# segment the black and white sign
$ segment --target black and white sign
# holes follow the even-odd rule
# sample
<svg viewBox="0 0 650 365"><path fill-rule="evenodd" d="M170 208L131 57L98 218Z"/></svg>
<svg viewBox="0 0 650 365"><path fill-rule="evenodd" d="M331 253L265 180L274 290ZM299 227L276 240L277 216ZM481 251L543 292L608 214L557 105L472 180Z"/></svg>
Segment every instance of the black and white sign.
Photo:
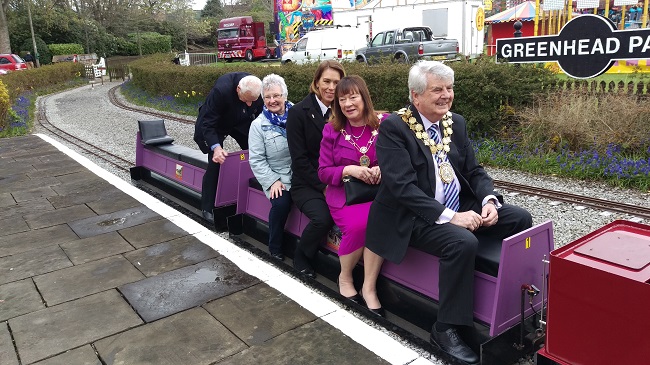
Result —
<svg viewBox="0 0 650 365"><path fill-rule="evenodd" d="M650 58L650 29L639 29L618 31L612 22L601 16L590 14L585 14L572 19L564 26L558 35L501 39L496 41L497 53L497 60L506 60L511 63L524 63L557 61L562 70L568 75L579 79L594 77L606 72L613 64L615 60L629 60Z"/></svg>

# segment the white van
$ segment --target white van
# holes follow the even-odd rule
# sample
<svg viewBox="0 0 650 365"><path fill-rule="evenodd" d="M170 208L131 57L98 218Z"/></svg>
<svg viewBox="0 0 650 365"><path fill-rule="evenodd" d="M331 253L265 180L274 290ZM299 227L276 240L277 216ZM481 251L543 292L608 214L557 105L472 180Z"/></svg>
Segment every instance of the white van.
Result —
<svg viewBox="0 0 650 365"><path fill-rule="evenodd" d="M298 64L302 64L310 62L319 62L323 60L334 59L341 61L347 60L350 61L355 61L355 51L367 45L366 37L360 29L351 27L341 27L310 31L299 40L291 49L282 56L282 64L292 62Z"/></svg>

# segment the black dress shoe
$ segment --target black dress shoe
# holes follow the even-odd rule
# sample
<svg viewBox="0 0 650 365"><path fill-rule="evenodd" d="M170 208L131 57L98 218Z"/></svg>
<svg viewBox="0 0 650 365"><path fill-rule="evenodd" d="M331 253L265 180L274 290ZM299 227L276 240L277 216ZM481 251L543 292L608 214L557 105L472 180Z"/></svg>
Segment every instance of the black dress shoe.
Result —
<svg viewBox="0 0 650 365"><path fill-rule="evenodd" d="M385 311L383 307L381 307L376 309L368 308L372 313L381 317L384 318L386 317Z"/></svg>
<svg viewBox="0 0 650 365"><path fill-rule="evenodd" d="M431 343L439 348L446 353L467 364L478 364L479 358L474 352L459 336L455 328L450 328L443 332L436 332L435 325L431 332L430 341Z"/></svg>
<svg viewBox="0 0 650 365"><path fill-rule="evenodd" d="M314 270L312 268L308 267L306 268L300 269L296 268L297 271L298 269L299 274L308 278L316 280L316 274Z"/></svg>
<svg viewBox="0 0 650 365"><path fill-rule="evenodd" d="M281 253L271 253L271 257L279 261L284 261L284 255Z"/></svg>
<svg viewBox="0 0 650 365"><path fill-rule="evenodd" d="M359 293L357 293L354 295L349 297L345 296L343 297L346 298L346 299L363 306L365 305L365 303L362 297ZM339 290L340 292L340 285L339 280L337 277L336 283ZM342 296L344 295L342 294L341 294Z"/></svg>
<svg viewBox="0 0 650 365"><path fill-rule="evenodd" d="M206 211L202 211L202 215L203 219L207 220L208 221L213 224L214 224L214 216L212 212Z"/></svg>

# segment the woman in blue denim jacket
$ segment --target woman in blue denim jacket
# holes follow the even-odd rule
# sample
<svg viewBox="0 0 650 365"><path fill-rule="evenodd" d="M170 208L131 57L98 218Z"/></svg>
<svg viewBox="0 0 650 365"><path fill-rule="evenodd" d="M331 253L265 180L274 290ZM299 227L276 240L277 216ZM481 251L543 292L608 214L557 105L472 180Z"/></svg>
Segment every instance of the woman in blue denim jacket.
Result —
<svg viewBox="0 0 650 365"><path fill-rule="evenodd" d="M280 261L284 259L282 247L284 227L292 205L290 192L291 184L291 158L289 152L286 135L286 121L288 110L293 104L287 100L288 94L287 87L283 78L275 74L268 74L262 81L263 112L252 122L249 132L249 160L251 168L266 195L270 199L272 206L269 212L269 250L272 256Z"/></svg>

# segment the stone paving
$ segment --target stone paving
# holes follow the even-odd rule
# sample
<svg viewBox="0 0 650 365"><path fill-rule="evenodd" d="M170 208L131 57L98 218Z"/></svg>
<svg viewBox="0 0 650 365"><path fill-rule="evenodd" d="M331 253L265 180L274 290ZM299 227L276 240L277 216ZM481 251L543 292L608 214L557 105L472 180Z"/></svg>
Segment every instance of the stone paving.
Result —
<svg viewBox="0 0 650 365"><path fill-rule="evenodd" d="M387 362L281 293L243 271L223 256L159 215L89 171L36 135L0 140L0 365L44 365L179 364L383 364Z"/></svg>

